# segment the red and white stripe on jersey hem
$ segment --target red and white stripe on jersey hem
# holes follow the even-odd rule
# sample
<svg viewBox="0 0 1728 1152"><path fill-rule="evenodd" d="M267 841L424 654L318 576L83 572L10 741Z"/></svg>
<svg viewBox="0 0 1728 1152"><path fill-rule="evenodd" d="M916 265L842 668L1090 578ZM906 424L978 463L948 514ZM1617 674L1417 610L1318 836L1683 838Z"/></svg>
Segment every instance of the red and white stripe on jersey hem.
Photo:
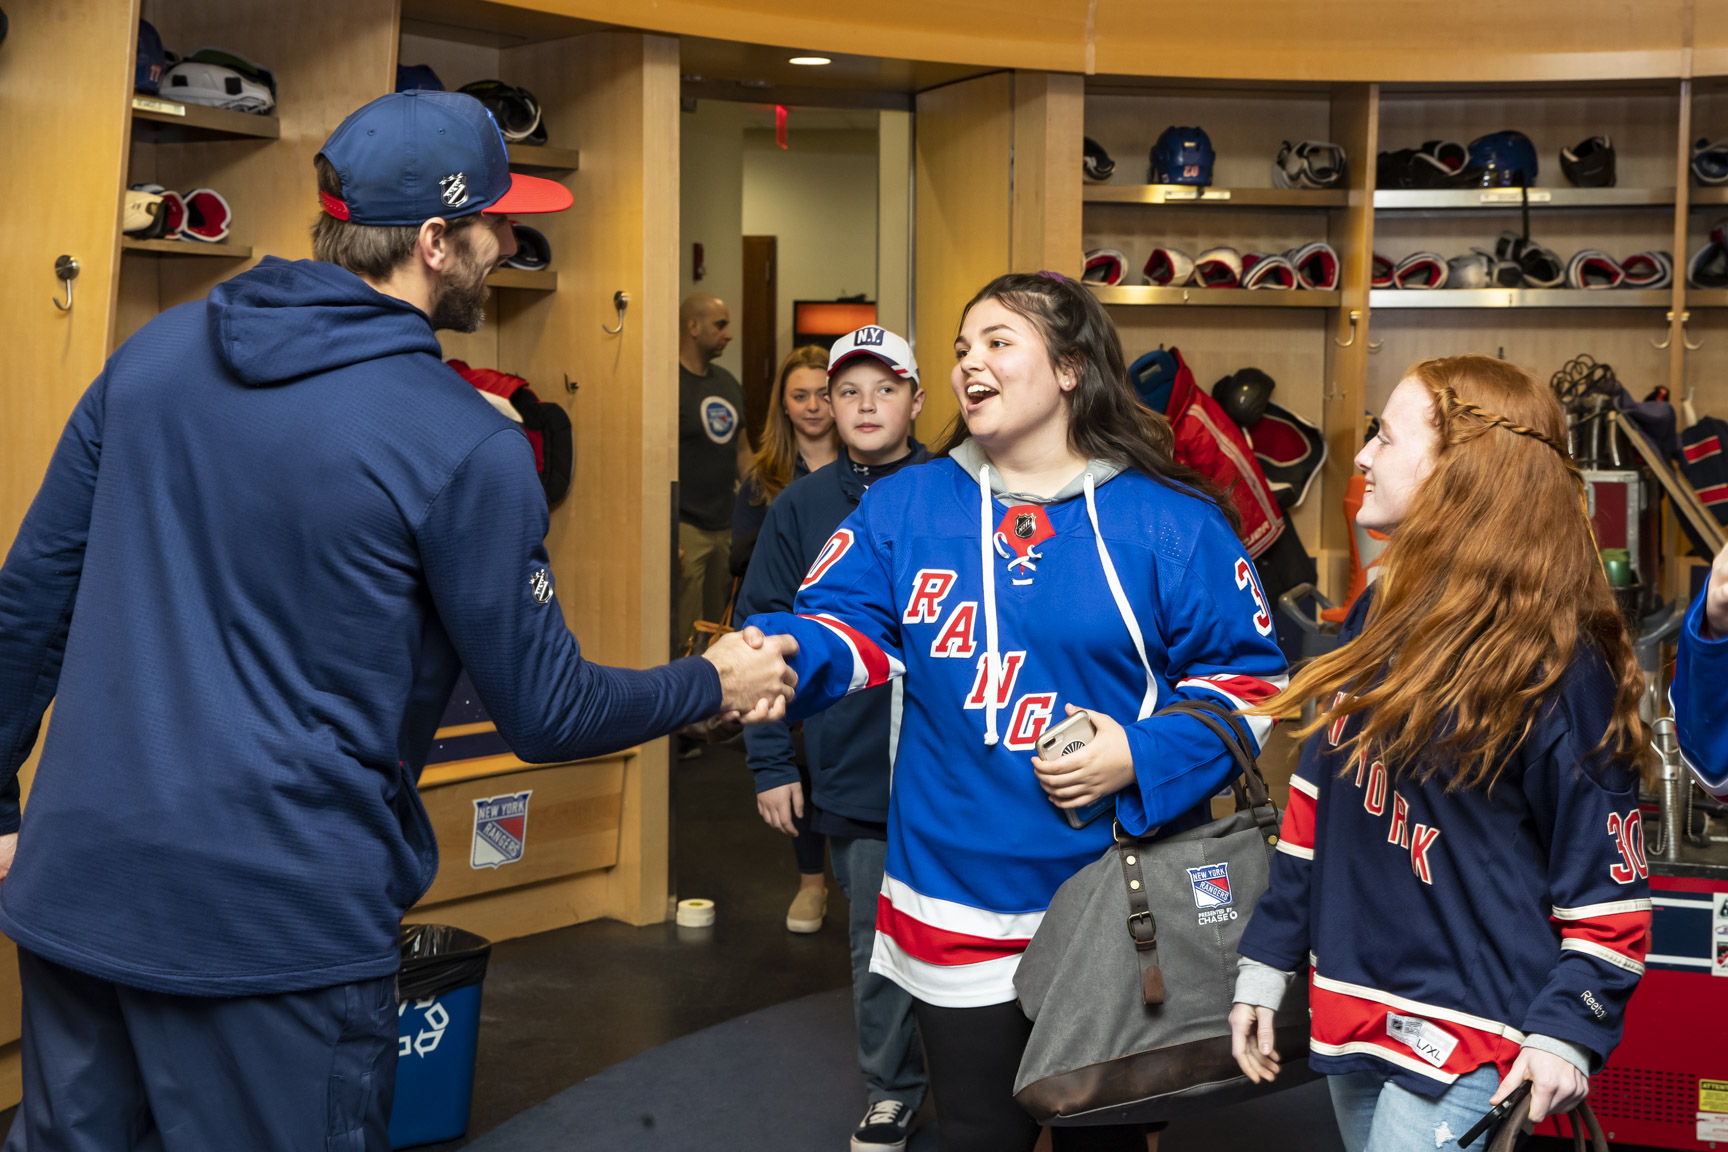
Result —
<svg viewBox="0 0 1728 1152"><path fill-rule="evenodd" d="M853 667L847 695L888 682L891 679L904 675L904 665L857 630L833 617L825 615L805 615L801 618L812 620L827 627L836 634L849 650L853 660Z"/></svg>
<svg viewBox="0 0 1728 1152"><path fill-rule="evenodd" d="M1219 696L1234 709L1244 709L1264 702L1279 694L1288 683L1288 675L1281 675L1268 679L1237 673L1219 673L1181 679L1173 686L1179 691L1185 689L1203 689ZM1273 727L1273 721L1268 717L1244 717L1257 745L1262 748Z"/></svg>
<svg viewBox="0 0 1728 1152"><path fill-rule="evenodd" d="M1645 968L1644 961L1650 946L1651 916L1651 900L1635 899L1568 908L1553 906L1549 915L1561 929L1563 951L1576 951L1641 976Z"/></svg>
<svg viewBox="0 0 1728 1152"><path fill-rule="evenodd" d="M1314 971L1310 979L1311 1050L1326 1055L1366 1053L1447 1085L1478 1067L1492 1062L1505 1074L1516 1059L1526 1036L1517 1029L1494 1020L1405 998L1375 989L1325 977ZM1437 1068L1387 1032L1387 1016L1393 1012L1418 1017L1442 1029L1458 1042L1445 1062Z"/></svg>
<svg viewBox="0 0 1728 1152"><path fill-rule="evenodd" d="M885 876L877 907L877 944L871 966L923 1000L943 1006L978 1006L1014 1000L1013 975L1020 957L1043 919L1044 912L1001 913L921 894L893 876Z"/></svg>
<svg viewBox="0 0 1728 1152"><path fill-rule="evenodd" d="M1290 793L1281 827L1276 850L1301 859L1314 860L1315 835L1318 789L1315 784L1299 776L1292 776L1290 780Z"/></svg>
<svg viewBox="0 0 1728 1152"><path fill-rule="evenodd" d="M939 1007L962 1008L991 1006L1015 1000L1014 978L1020 959L1020 953L974 964L952 967L930 964L907 955L892 938L879 931L876 937L869 971L885 977L919 1000Z"/></svg>

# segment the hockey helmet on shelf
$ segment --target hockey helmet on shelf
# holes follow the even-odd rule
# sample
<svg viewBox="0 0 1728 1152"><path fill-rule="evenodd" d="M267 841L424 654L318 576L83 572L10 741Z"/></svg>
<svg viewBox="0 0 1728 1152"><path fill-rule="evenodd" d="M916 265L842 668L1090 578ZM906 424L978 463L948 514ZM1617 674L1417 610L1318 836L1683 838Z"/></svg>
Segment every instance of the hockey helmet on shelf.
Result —
<svg viewBox="0 0 1728 1152"><path fill-rule="evenodd" d="M1539 165L1536 146L1526 134L1515 130L1504 130L1479 137L1470 143L1468 152L1470 183L1488 187L1536 187Z"/></svg>
<svg viewBox="0 0 1728 1152"><path fill-rule="evenodd" d="M1150 151L1149 183L1202 186L1211 185L1215 154L1206 131L1200 128L1170 126L1162 132Z"/></svg>
<svg viewBox="0 0 1728 1152"><path fill-rule="evenodd" d="M1571 148L1563 148L1560 153L1560 162L1563 174L1574 186L1582 188L1611 187L1616 184L1616 154L1608 135L1591 136Z"/></svg>

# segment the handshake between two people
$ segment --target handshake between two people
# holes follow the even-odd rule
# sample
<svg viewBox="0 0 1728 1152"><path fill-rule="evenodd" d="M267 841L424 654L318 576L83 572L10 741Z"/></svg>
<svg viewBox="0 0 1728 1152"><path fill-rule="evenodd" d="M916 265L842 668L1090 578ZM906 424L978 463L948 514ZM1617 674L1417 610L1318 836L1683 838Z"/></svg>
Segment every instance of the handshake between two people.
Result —
<svg viewBox="0 0 1728 1152"><path fill-rule="evenodd" d="M719 637L701 656L715 666L720 678L722 694L721 720L751 724L783 720L788 703L795 697L797 674L785 661L799 650L796 641L789 635L766 635L754 626Z"/></svg>

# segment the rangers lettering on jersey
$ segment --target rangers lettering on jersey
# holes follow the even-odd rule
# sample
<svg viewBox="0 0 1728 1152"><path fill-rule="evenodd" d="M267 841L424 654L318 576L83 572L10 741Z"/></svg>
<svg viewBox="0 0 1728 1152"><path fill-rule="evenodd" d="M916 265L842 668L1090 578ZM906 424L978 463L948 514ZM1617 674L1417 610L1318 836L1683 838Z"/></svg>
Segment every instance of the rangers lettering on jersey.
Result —
<svg viewBox="0 0 1728 1152"><path fill-rule="evenodd" d="M964 657L968 658L974 655L976 649L973 637L974 624L978 605L973 601L963 601L955 607L930 647L930 655L937 658Z"/></svg>
<svg viewBox="0 0 1728 1152"><path fill-rule="evenodd" d="M1014 686L1026 656L1024 650L1000 654L996 699L998 709L1008 709ZM986 705L986 656L980 656L978 662L978 672L964 705L965 709L983 709Z"/></svg>
<svg viewBox="0 0 1728 1152"><path fill-rule="evenodd" d="M908 624L935 623L939 618L941 604L957 580L957 572L945 569L920 569L913 582L914 590L902 617L902 622Z"/></svg>

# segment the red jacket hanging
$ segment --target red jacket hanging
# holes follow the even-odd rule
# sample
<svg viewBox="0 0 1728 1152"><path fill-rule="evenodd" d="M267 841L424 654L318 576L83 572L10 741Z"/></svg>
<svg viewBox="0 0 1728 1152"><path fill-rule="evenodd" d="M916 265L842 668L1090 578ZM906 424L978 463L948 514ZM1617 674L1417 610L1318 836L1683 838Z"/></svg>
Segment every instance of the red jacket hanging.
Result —
<svg viewBox="0 0 1728 1152"><path fill-rule="evenodd" d="M1276 540L1285 527L1285 518L1244 434L1209 395L1201 391L1178 348L1170 348L1179 366L1166 413L1174 431L1176 460L1205 475L1232 499L1241 518L1241 538L1251 557L1256 559Z"/></svg>

